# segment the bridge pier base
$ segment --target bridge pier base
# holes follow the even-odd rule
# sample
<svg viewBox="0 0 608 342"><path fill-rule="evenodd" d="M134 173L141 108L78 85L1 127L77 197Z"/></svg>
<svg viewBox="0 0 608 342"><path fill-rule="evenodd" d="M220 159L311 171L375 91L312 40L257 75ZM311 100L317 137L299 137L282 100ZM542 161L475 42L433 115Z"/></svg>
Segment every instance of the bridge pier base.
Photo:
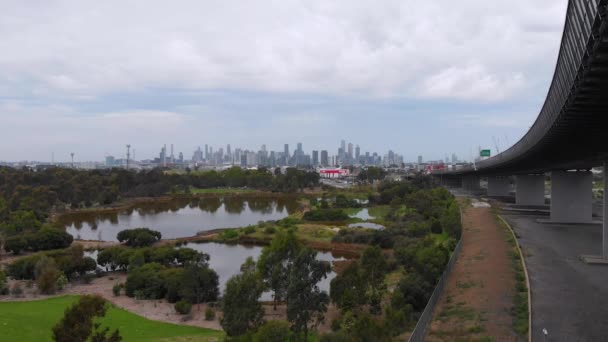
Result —
<svg viewBox="0 0 608 342"><path fill-rule="evenodd" d="M510 194L510 181L509 177L505 176L488 176L487 195L493 197L508 197Z"/></svg>
<svg viewBox="0 0 608 342"><path fill-rule="evenodd" d="M517 175L516 178L515 185L516 205L527 206L541 206L545 205L545 175Z"/></svg>
<svg viewBox="0 0 608 342"><path fill-rule="evenodd" d="M582 255L581 258L585 263L592 264L601 264L608 265L608 218L607 220L608 212L608 162L604 162L603 169L603 176L604 180L603 191L603 216L602 243L602 255Z"/></svg>
<svg viewBox="0 0 608 342"><path fill-rule="evenodd" d="M480 177L477 175L466 175L468 176L463 176L462 181L462 186L465 191L479 191L480 189Z"/></svg>
<svg viewBox="0 0 608 342"><path fill-rule="evenodd" d="M569 172L563 171L553 171L551 174L551 190L550 223L593 223L592 218L592 173L588 171Z"/></svg>

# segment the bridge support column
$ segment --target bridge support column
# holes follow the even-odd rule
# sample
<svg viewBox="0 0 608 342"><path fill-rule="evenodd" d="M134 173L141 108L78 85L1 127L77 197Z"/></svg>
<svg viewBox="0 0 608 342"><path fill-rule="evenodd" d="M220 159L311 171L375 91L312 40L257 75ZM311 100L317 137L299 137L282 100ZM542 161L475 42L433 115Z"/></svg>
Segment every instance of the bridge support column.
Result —
<svg viewBox="0 0 608 342"><path fill-rule="evenodd" d="M583 261L589 264L601 264L608 265L608 201L608 162L604 162L603 169L603 178L604 183L603 188L603 203L602 244L602 255L582 255L581 258Z"/></svg>
<svg viewBox="0 0 608 342"><path fill-rule="evenodd" d="M480 190L480 177L477 175L466 175L468 176L463 176L462 181L462 185L464 190L469 191L476 191Z"/></svg>
<svg viewBox="0 0 608 342"><path fill-rule="evenodd" d="M517 205L536 206L543 206L545 203L545 175L517 175L515 184L516 188L515 192Z"/></svg>
<svg viewBox="0 0 608 342"><path fill-rule="evenodd" d="M510 178L506 176L488 176L487 195L497 197L508 197L510 194Z"/></svg>
<svg viewBox="0 0 608 342"><path fill-rule="evenodd" d="M550 221L557 223L592 223L592 174L588 171L577 172L553 171L551 174L551 208Z"/></svg>

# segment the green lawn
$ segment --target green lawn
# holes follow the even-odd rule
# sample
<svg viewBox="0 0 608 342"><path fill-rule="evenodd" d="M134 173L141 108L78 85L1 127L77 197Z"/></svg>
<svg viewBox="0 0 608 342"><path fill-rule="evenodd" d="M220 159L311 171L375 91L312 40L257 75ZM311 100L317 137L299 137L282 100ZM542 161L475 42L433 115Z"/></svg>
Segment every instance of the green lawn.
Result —
<svg viewBox="0 0 608 342"><path fill-rule="evenodd" d="M391 209L390 206L386 205L376 205L378 206L373 206L368 209L369 215L372 216L377 219L384 219L385 216L389 213Z"/></svg>
<svg viewBox="0 0 608 342"><path fill-rule="evenodd" d="M64 310L79 298L75 296L64 296L45 300L16 302L0 302L0 340L25 342L52 341L51 329L63 316ZM219 331L194 327L177 325L149 320L116 307L111 307L102 321L103 326L109 326L112 331L118 327L125 342L138 341L219 341L224 334Z"/></svg>

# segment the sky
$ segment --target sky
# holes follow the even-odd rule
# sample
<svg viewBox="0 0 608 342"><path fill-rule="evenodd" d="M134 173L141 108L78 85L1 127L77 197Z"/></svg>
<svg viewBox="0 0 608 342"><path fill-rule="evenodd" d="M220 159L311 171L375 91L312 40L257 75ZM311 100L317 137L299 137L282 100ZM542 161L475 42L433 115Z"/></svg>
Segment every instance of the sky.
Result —
<svg viewBox="0 0 608 342"><path fill-rule="evenodd" d="M270 150L282 150L284 144L302 142L305 150L326 149L335 155L342 139L360 145L362 151L385 153L390 148L412 162L421 154L425 160L440 159L455 152L461 159L470 159L479 147L504 150L521 138L536 119L549 87L557 59L567 4L566 0L525 0L497 1L473 0L389 0L375 1L283 0L271 1L195 0L161 1L150 0L106 1L4 0L0 2L0 160L46 160L67 161L72 151L76 161L102 160L105 155L124 156L127 142L135 149L137 160L157 156L163 144L172 144L188 158L199 145L243 147L257 151L263 143Z"/></svg>

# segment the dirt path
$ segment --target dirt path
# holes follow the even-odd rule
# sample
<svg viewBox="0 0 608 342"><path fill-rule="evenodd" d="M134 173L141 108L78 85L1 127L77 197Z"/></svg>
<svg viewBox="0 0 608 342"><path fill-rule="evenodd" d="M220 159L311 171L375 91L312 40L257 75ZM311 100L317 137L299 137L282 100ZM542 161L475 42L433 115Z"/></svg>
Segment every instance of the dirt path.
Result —
<svg viewBox="0 0 608 342"><path fill-rule="evenodd" d="M509 255L510 247L506 239L506 232L498 223L490 207L467 207L464 211L463 243L461 253L449 278L442 297L435 310L433 319L426 340L433 341L515 341L521 340L513 330L511 311L515 286L515 275Z"/></svg>

